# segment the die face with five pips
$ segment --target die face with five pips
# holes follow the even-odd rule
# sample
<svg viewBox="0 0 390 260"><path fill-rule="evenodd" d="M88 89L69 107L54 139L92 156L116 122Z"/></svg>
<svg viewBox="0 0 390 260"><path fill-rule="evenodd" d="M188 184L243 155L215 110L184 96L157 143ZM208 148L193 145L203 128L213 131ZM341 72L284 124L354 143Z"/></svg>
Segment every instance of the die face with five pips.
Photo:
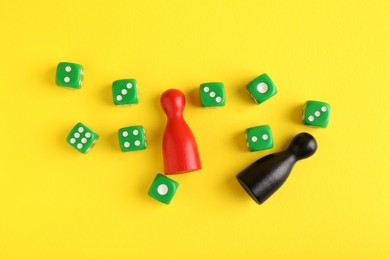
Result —
<svg viewBox="0 0 390 260"><path fill-rule="evenodd" d="M57 67L56 74L56 84L59 86L68 88L77 89L81 88L83 80L84 72L83 66L79 64L67 62L60 62Z"/></svg>
<svg viewBox="0 0 390 260"><path fill-rule="evenodd" d="M163 203L168 204L170 203L172 199L175 194L179 184L175 181L162 174L157 174L148 192L149 196Z"/></svg>
<svg viewBox="0 0 390 260"><path fill-rule="evenodd" d="M258 126L249 128L246 130L246 134L247 144L249 151L253 152L256 151L264 150L273 148L273 139L271 130L269 126L267 125L261 125L263 126Z"/></svg>
<svg viewBox="0 0 390 260"><path fill-rule="evenodd" d="M246 88L253 100L258 104L260 104L273 96L277 93L277 90L273 82L270 77L266 74L262 74L249 83Z"/></svg>
<svg viewBox="0 0 390 260"><path fill-rule="evenodd" d="M67 142L74 148L80 152L85 154L86 153L90 151L91 149L95 144L99 137L96 133L82 123L77 123L72 129L69 134L67 138Z"/></svg>
<svg viewBox="0 0 390 260"><path fill-rule="evenodd" d="M225 104L225 92L223 83L219 82L212 82L208 83L205 83L200 85L200 95L201 105L204 107L217 107L224 106Z"/></svg>
<svg viewBox="0 0 390 260"><path fill-rule="evenodd" d="M113 100L115 105L131 105L138 104L139 100L138 93L138 87L135 79L121 79L123 80L118 80L113 82L112 87L112 92Z"/></svg>
<svg viewBox="0 0 390 260"><path fill-rule="evenodd" d="M320 127L324 128L328 125L330 114L330 108L329 104L324 102L318 101L307 101L304 107L303 112L303 124L315 127Z"/></svg>
<svg viewBox="0 0 390 260"><path fill-rule="evenodd" d="M135 151L142 150L146 149L146 135L143 126L131 126L129 127L121 128L118 132L118 136L120 148L123 152Z"/></svg>

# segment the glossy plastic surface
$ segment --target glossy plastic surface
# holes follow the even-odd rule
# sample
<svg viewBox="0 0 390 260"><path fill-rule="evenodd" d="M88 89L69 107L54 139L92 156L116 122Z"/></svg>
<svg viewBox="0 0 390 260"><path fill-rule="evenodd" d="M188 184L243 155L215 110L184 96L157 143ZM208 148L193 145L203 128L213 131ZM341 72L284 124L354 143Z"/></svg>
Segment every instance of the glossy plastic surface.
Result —
<svg viewBox="0 0 390 260"><path fill-rule="evenodd" d="M299 160L309 157L314 154L317 148L317 144L315 138L311 135L307 133L301 133L294 137L289 146L285 151L268 155L254 162L254 163L237 175L237 179L250 196L259 204L263 203L266 200L275 192L279 189L282 184L286 181L295 163Z"/></svg>
<svg viewBox="0 0 390 260"><path fill-rule="evenodd" d="M166 174L173 174L182 173L199 170L201 169L201 164L197 144L194 136L191 130L183 118L183 113L186 101L184 94L180 91L175 89L171 89L164 92L161 97L161 105L167 116L167 122L163 137L163 150L164 170Z"/></svg>

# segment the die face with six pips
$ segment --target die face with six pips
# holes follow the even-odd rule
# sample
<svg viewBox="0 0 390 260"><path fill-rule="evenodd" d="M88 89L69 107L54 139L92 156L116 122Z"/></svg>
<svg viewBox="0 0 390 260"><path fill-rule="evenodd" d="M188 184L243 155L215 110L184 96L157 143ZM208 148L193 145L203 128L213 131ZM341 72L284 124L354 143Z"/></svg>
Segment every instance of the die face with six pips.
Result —
<svg viewBox="0 0 390 260"><path fill-rule="evenodd" d="M237 178L244 188L257 203L261 203L275 192L287 177L295 161L310 156L316 149L315 139L305 132L296 136L286 151L267 156L259 160L239 174ZM146 135L143 126L137 125L119 129L118 134L120 149L124 152L142 150L146 149ZM84 72L83 66L75 63L61 62L57 65L56 78L56 85L76 89L81 88ZM67 141L72 147L82 153L88 153L99 138L97 134L85 125L81 123L77 123L68 134ZM112 96L115 105L125 105L138 104L138 87L135 79L123 79L112 82ZM329 121L330 107L328 103L317 101L307 101L304 108L302 119L305 125L321 127L326 127ZM247 148L252 152L273 148L273 138L271 130L267 124L246 129ZM175 181L162 174L157 174L148 192L151 197L165 204L169 204L174 196L179 184ZM278 93L275 86L268 74L263 74L250 82L246 88L255 103L260 104ZM200 85L200 99L202 107L217 107L224 106L226 101L224 86L222 82L208 82ZM172 113L176 115L181 114L185 103L184 95L177 90L169 90L164 93L161 100L162 107L167 114L169 126L169 118L172 117ZM197 158L195 170L200 169L200 162ZM183 163L187 164L188 156L184 156ZM173 137L179 136L183 137L183 133L176 133ZM176 173L186 172L187 171L172 171ZM166 130L163 137L166 139ZM173 99L165 98L173 96ZM174 120L175 124L179 120ZM170 170L165 173L170 174Z"/></svg>
<svg viewBox="0 0 390 260"><path fill-rule="evenodd" d="M72 129L68 135L67 140L68 143L74 148L80 152L85 154L89 152L95 144L99 137L96 133L82 123L77 123Z"/></svg>

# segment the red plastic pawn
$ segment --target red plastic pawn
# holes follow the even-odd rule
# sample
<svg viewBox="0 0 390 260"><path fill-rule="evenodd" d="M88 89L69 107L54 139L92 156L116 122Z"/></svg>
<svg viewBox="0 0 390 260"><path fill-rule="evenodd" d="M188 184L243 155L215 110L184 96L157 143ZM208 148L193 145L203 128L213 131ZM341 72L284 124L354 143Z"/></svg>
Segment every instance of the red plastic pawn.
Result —
<svg viewBox="0 0 390 260"><path fill-rule="evenodd" d="M161 105L167 117L167 123L163 137L163 156L165 172L167 174L176 174L199 170L201 169L201 164L198 150L195 138L191 130L183 118L183 112L186 102L185 95L180 91L175 89L171 89L164 92L161 97Z"/></svg>

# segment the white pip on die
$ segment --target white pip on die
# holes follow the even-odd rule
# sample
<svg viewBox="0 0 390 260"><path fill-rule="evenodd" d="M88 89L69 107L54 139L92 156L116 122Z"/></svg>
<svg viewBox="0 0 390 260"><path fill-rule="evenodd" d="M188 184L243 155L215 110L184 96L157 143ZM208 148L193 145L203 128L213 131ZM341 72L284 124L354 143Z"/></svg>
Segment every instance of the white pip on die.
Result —
<svg viewBox="0 0 390 260"><path fill-rule="evenodd" d="M112 87L112 92L113 100L115 105L131 105L138 104L139 100L137 83L135 79L121 79L123 80L118 80L113 82Z"/></svg>

